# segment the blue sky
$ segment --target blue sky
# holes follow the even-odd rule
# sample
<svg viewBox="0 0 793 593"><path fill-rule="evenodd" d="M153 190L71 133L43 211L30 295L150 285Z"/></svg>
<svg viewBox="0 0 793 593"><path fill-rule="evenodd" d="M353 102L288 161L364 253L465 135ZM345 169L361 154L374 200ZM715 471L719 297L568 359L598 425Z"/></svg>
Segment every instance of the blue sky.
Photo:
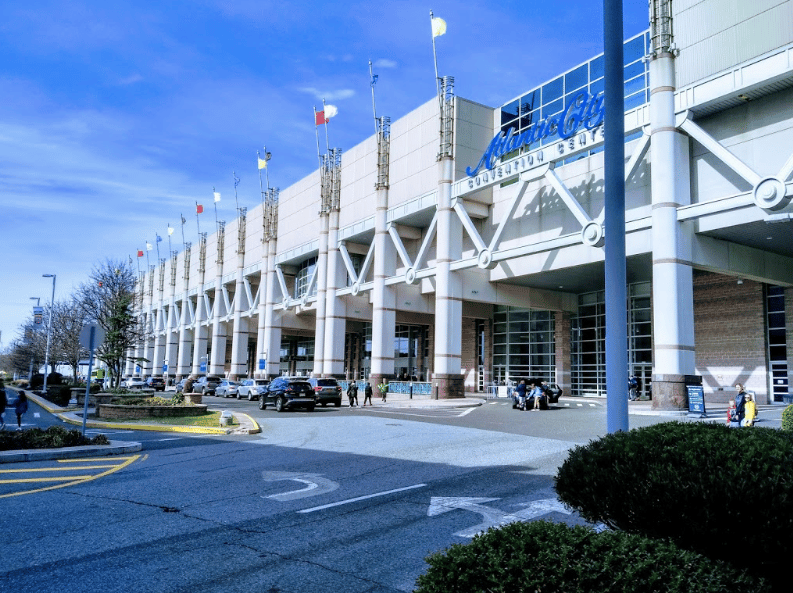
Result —
<svg viewBox="0 0 793 593"><path fill-rule="evenodd" d="M265 145L273 155L269 169L271 185L284 188L309 174L318 166L312 108L321 108L323 98L340 109L329 128L331 145L347 150L373 133L368 61L375 63L378 114L397 119L433 97L435 87L429 11L447 21L448 33L436 39L440 74L455 76L455 94L494 108L602 51L602 2L597 0L537 1L358 1L178 0L39 0L35 3L5 2L0 5L0 235L0 341L3 348L19 335L20 324L31 314L32 296L49 303L53 282L41 274L57 273L55 300L67 298L95 266L108 258L125 260L161 234L161 256L167 256L167 225L175 226L174 250L181 244L180 213L186 216L185 240L196 242L195 201L211 207L213 186L223 195L218 211L219 219L235 218L233 171L237 173L240 205L252 208L261 202L255 153ZM625 38L648 28L647 0L623 0Z"/></svg>

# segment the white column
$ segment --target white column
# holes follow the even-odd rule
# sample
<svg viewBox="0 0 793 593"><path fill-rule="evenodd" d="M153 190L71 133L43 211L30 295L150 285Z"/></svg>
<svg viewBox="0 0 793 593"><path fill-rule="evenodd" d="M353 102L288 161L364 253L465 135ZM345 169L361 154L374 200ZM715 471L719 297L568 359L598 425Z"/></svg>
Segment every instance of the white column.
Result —
<svg viewBox="0 0 793 593"><path fill-rule="evenodd" d="M383 378L393 378L394 372L395 303L395 287L386 285L385 280L395 268L396 251L388 233L387 226L388 189L377 189L376 194L377 202L375 216L374 280L372 294L373 315L372 320L372 349L370 383L374 386L381 382Z"/></svg>
<svg viewBox="0 0 793 593"><path fill-rule="evenodd" d="M266 354L267 350L266 341L266 328L265 324L267 301L267 284L269 260L269 239L264 246L264 257L261 261L262 266L260 274L259 297L257 328L257 337L256 356L254 376L258 378L263 378L266 374L266 369L259 369L259 361L267 359Z"/></svg>
<svg viewBox="0 0 793 593"><path fill-rule="evenodd" d="M433 369L433 389L437 390L438 398L464 397L464 378L462 374L461 361L462 288L459 275L451 270L451 262L459 260L462 254L462 225L451 204L451 187L453 171L453 158L445 157L439 161L439 174L437 215L437 252L435 306L435 341Z"/></svg>
<svg viewBox="0 0 793 593"><path fill-rule="evenodd" d="M172 277L169 292L169 308L166 320L165 335L165 348L164 361L167 366L167 370L162 374L167 386L168 376L176 373L175 365L178 345L178 338L176 313L175 290L175 281Z"/></svg>
<svg viewBox="0 0 793 593"><path fill-rule="evenodd" d="M235 379L247 377L248 328L248 318L242 316L243 308L249 308L245 290L243 273L244 265L244 254L238 254L234 301L235 305L233 322L230 378Z"/></svg>
<svg viewBox="0 0 793 593"><path fill-rule="evenodd" d="M266 377L277 377L280 373L281 314L276 312L274 308L276 301L276 286L278 282L276 277L275 262L277 240L274 238L269 241L268 250L268 260L266 294L265 321L264 344L265 344L264 357L266 361Z"/></svg>
<svg viewBox="0 0 793 593"><path fill-rule="evenodd" d="M182 302L182 307L180 313L178 342L177 366L176 371L177 379L185 378L190 374L191 370L190 366L191 362L191 349L193 332L190 326L190 316L188 291L186 287Z"/></svg>
<svg viewBox="0 0 793 593"><path fill-rule="evenodd" d="M661 53L650 61L651 100L650 104L651 126L653 289L653 408L681 408L686 406L685 376L694 374L695 355L691 250L691 229L688 223L682 224L677 221L677 207L690 204L690 168L687 138L675 129L674 90L674 57L668 53Z"/></svg>
<svg viewBox="0 0 793 593"><path fill-rule="evenodd" d="M193 351L192 374L200 374L202 359L206 362L207 352L207 344L208 328L205 322L207 318L207 312L204 300L204 289L203 274L197 297L195 318L195 322L193 328Z"/></svg>
<svg viewBox="0 0 793 593"><path fill-rule="evenodd" d="M214 302L212 328L212 340L208 370L208 374L225 376L225 369L226 333L225 323L221 319L221 311L223 307L222 265L218 264L218 272L215 285L214 294Z"/></svg>
<svg viewBox="0 0 793 593"><path fill-rule="evenodd" d="M345 301L336 296L336 289L344 286L346 278L346 269L341 261L341 257L338 247L339 211L334 209L330 214L328 241L327 274L327 288L325 318L325 338L323 375L344 378L344 355L346 318Z"/></svg>
<svg viewBox="0 0 793 593"><path fill-rule="evenodd" d="M324 364L326 297L329 218L327 211L320 214L320 227L319 243L316 273L317 295L316 305L315 338L313 368L313 374L318 377L322 375Z"/></svg>

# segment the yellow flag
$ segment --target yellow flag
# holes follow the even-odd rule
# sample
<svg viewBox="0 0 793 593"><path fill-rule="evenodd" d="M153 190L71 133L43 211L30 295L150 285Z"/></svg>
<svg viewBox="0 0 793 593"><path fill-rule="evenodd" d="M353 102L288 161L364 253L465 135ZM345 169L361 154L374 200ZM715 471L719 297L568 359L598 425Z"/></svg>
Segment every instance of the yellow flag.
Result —
<svg viewBox="0 0 793 593"><path fill-rule="evenodd" d="M259 170L268 168L267 167L267 161L257 156L258 164L258 168Z"/></svg>
<svg viewBox="0 0 793 593"><path fill-rule="evenodd" d="M432 33L433 38L445 34L447 27L446 22L440 18L434 17L431 19Z"/></svg>

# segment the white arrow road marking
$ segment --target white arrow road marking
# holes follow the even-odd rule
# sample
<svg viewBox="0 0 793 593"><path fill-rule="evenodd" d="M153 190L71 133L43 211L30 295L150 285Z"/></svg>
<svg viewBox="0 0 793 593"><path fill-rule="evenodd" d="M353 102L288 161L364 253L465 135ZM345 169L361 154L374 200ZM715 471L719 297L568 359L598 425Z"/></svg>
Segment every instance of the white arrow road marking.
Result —
<svg viewBox="0 0 793 593"><path fill-rule="evenodd" d="M454 535L471 538L476 534L490 528L518 521L526 521L546 514L550 512L560 512L570 514L557 499L543 499L529 502L525 508L513 513L505 513L497 509L478 503L484 503L499 500L498 498L443 497L442 497L432 497L427 516L435 516L456 509L466 510L480 514L484 519L482 523L454 533Z"/></svg>
<svg viewBox="0 0 793 593"><path fill-rule="evenodd" d="M321 476L321 474L317 474L290 472L268 472L261 472L264 480L269 482L290 480L299 482L307 486L300 489L267 496L262 498L271 498L283 502L310 496L314 496L333 491L339 488L339 484Z"/></svg>

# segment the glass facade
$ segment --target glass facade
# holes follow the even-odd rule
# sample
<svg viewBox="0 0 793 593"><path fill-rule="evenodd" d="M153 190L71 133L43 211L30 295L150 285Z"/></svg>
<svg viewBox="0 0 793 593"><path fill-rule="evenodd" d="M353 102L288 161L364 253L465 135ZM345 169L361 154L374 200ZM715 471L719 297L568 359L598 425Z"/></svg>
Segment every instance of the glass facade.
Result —
<svg viewBox="0 0 793 593"><path fill-rule="evenodd" d="M294 298L298 299L306 295L310 279L316 267L317 257L313 257L301 263L295 278L294 293ZM317 283L315 282L310 294L307 296L312 296L316 295L317 289Z"/></svg>
<svg viewBox="0 0 793 593"><path fill-rule="evenodd" d="M552 311L526 309L497 305L494 309L493 326L493 379L498 383L516 382L524 378L537 378L555 383L556 370L555 351L555 317Z"/></svg>
<svg viewBox="0 0 793 593"><path fill-rule="evenodd" d="M766 289L766 318L768 353L770 377L770 393L772 402L778 402L793 403L793 398L789 396L786 333L785 299L783 287L768 285Z"/></svg>
<svg viewBox="0 0 793 593"><path fill-rule="evenodd" d="M571 354L571 395L588 396L606 396L605 329L605 291L600 291L579 295L578 315L572 319ZM651 284L647 282L628 285L628 357L630 369L626 369L626 382L629 373L633 373L641 379L643 391L648 392L652 369L651 296Z"/></svg>

